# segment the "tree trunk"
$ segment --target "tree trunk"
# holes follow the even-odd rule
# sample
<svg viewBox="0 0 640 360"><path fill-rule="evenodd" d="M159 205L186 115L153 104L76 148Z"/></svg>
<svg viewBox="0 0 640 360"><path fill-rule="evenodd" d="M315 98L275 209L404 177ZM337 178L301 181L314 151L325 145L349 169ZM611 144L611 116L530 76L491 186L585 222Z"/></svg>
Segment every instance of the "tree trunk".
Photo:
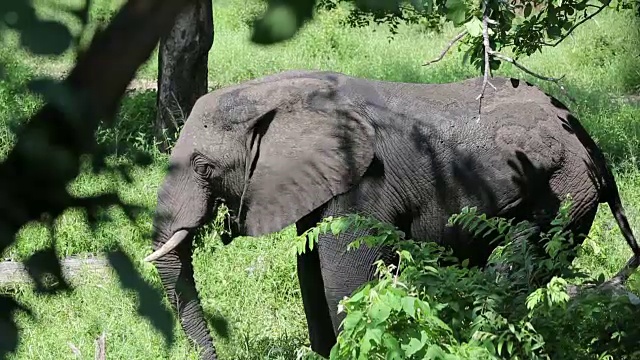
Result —
<svg viewBox="0 0 640 360"><path fill-rule="evenodd" d="M158 74L157 113L154 129L156 139L160 144L160 151L168 151L171 142L177 135L177 131L187 118L196 100L208 91L208 54L213 44L214 32L212 6L212 0L196 0L178 15L172 29L168 35L160 40Z"/></svg>

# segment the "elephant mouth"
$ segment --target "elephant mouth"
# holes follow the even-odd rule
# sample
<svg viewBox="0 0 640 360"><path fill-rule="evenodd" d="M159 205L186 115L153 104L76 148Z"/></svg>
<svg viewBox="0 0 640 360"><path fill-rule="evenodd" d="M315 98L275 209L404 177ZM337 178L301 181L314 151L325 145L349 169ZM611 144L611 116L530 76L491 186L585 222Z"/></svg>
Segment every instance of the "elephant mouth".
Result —
<svg viewBox="0 0 640 360"><path fill-rule="evenodd" d="M144 262L152 262L164 256L175 249L177 247L186 239L187 239L189 234L194 232L196 228L192 229L183 228L178 230L159 248L151 254L144 258ZM220 238L224 245L228 245L232 240L234 238L238 236L240 232L239 220L236 212L228 208L225 224L228 229L220 233ZM220 205L226 204L225 200L218 198L214 202L211 213L206 214L205 219L211 219L213 214L217 214Z"/></svg>

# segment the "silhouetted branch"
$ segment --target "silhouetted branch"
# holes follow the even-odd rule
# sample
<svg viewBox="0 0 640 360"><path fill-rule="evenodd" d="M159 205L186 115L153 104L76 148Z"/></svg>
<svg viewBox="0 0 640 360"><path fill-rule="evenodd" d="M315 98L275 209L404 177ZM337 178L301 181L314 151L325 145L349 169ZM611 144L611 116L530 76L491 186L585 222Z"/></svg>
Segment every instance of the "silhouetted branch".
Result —
<svg viewBox="0 0 640 360"><path fill-rule="evenodd" d="M625 285L631 275L640 265L640 259L634 256L632 256L618 273L609 280L602 283L602 284L595 286L593 284L589 284L581 286L572 285L568 286L567 291L570 298L574 298L582 294L586 290L594 290L598 292L612 292L621 295L625 295L629 297L630 302L634 305L640 305L640 298L625 288Z"/></svg>
<svg viewBox="0 0 640 360"><path fill-rule="evenodd" d="M632 256L625 265L613 278L606 282L601 285L607 287L614 287L618 286L623 285L627 282L632 273L639 267L640 263L640 259L634 256Z"/></svg>
<svg viewBox="0 0 640 360"><path fill-rule="evenodd" d="M556 84L560 85L558 82L564 78L564 75L558 78L549 77L538 74L530 70L524 66L515 61L514 59L489 49L489 54L494 57L512 64L528 74L533 76L539 79L556 83Z"/></svg>
<svg viewBox="0 0 640 360"><path fill-rule="evenodd" d="M558 78L544 76L534 72L519 63L514 59L497 52L491 50L490 55L497 58L501 60L512 64L523 71L530 75L535 77L541 80L552 82L556 84L569 100L575 103L576 101L568 92L564 86L560 81L564 78L565 74Z"/></svg>
<svg viewBox="0 0 640 360"><path fill-rule="evenodd" d="M16 234L23 226L32 221L39 221L44 217L55 219L67 209L78 205L78 199L68 192L68 184L79 175L82 155L96 155L99 149L95 135L101 121L106 120L110 124L125 90L139 68L151 55L161 36L167 33L181 10L193 0L128 0L122 7L105 29L96 33L86 51L79 54L75 65L66 79L59 83L51 79L32 82L30 88L44 96L45 105L18 130L16 143L0 166L0 254L14 242ZM153 297L147 296L149 285L141 281L125 284L141 293L139 312L146 316L144 309L153 309L152 323L164 333L168 340L172 341L171 313L162 306L162 299L160 295ZM0 326L3 330L0 346L0 358L17 348L19 331L13 313L15 309L27 309L10 297L0 296L4 304L0 308ZM24 264L30 270L38 270L34 275L61 275L60 266L33 266L41 258L59 263L51 246L50 250L38 253L31 263ZM122 282L124 276L136 278L137 270L133 274L119 272L117 266L122 264L112 262ZM96 198L83 203L89 208L101 199Z"/></svg>

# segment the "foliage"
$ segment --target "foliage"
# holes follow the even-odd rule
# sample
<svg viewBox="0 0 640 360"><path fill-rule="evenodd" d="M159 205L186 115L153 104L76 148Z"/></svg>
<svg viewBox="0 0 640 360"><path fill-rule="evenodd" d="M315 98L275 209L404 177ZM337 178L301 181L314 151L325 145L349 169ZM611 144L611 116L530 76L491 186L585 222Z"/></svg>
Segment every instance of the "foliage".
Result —
<svg viewBox="0 0 640 360"><path fill-rule="evenodd" d="M147 20L158 20L153 31L146 32L147 37L135 39L138 48L123 55L114 53L111 44L119 38L118 26L126 28L130 7L122 11L114 30L98 33L90 47L80 52L79 45L88 23L89 1L77 8L41 3L39 9L30 1L13 1L0 4L0 38L4 38L8 30L13 30L19 37L21 47L34 55L58 56L70 50L79 51L75 71L62 81L47 77L31 80L26 84L30 92L37 95L44 104L35 114L21 121L8 121L14 125L15 144L0 165L1 198L0 227L0 254L15 242L17 233L28 223L40 222L50 233L47 246L34 252L23 262L36 285L36 293L47 296L70 293L73 289L63 275L55 244L56 237L55 222L67 209L82 209L91 229L96 230L97 224L112 220L105 211L114 206L120 207L132 222L139 213L139 207L124 203L115 191L83 197L71 193L68 186L80 173L81 166L88 163L94 174L105 173L119 175L127 182L132 182L129 164L108 165L105 159L110 152L109 148L98 142L96 136L102 119L107 126L125 89L121 84L129 81L139 65L149 55L160 31L171 26L171 22L153 18L153 12L163 8L149 8L136 12L136 16L151 12ZM164 335L167 345L173 342L174 317L162 302L162 294L141 277L131 259L119 245L107 253L108 262L114 268L123 288L135 290L141 299L136 310ZM19 339L17 325L14 318L18 311L33 315L32 310L15 301L11 295L0 295L0 328L4 329L0 343L0 358L16 350ZM67 25L60 21L45 19L36 11L49 6L80 23L81 31L74 36ZM117 68L96 70L96 57L101 65L113 58L118 58ZM137 152L134 163L147 166L151 160L146 154ZM95 75L103 71L109 72L109 79ZM136 18L136 24L144 23L145 18ZM165 17L175 16L175 12L165 12ZM49 274L54 281L46 281ZM170 4L180 9L179 3ZM132 32L130 40L137 34Z"/></svg>
<svg viewBox="0 0 640 360"><path fill-rule="evenodd" d="M17 145L10 150L6 161L1 164L3 186L2 203L4 207L1 226L0 251L14 243L16 234L25 224L39 221L49 229L51 234L46 247L33 253L25 262L37 281L45 273L53 274L58 281L55 287L43 282L38 289L44 294L67 293L72 288L60 277L60 266L55 249L56 233L53 224L66 209L75 208L83 209L92 229L109 219L106 209L118 204L131 219L137 215L136 208L122 202L114 191L87 197L74 196L67 189L67 185L78 176L81 164L87 159L95 172L118 175L126 181L131 181L127 167L110 165L104 161L106 155L118 147L100 146L98 137L111 138L108 128L110 123L98 128L99 115L87 111L88 104L78 93L74 93L61 82L49 78L30 81L29 89L43 101L45 110L57 109L62 114L55 119L64 121L21 121L16 133ZM38 3L23 1L4 2L0 7L0 37L4 38L7 29L17 33L22 47L35 55L57 56L69 50L80 50L78 46L84 33L74 34L62 22L40 18L37 7L54 8L56 12L67 15L82 26L86 26L89 10L89 1L78 8L55 6L43 0ZM169 344L172 340L171 318L167 309L160 305L161 297L138 276L138 270L120 247L108 254L124 288L136 288L140 296L140 304L137 310L158 327ZM264 21L256 23L265 39L254 38L255 42L267 44L288 39L307 21L312 18L312 8L307 1L270 1ZM16 310L28 315L33 313L11 296L1 295L1 326L9 334L0 340L0 357L16 350L19 326L13 321ZM292 19L294 25L281 29L274 28L287 22L283 20ZM148 157L136 156L140 164L148 163ZM144 138L139 140L140 148L149 149ZM461 14L459 10L447 20L454 20ZM113 69L103 68L101 72L110 74Z"/></svg>
<svg viewBox="0 0 640 360"><path fill-rule="evenodd" d="M483 97L491 71L498 69L503 61L511 63L530 75L559 84L560 78L545 77L519 64L518 60L522 55L529 56L547 46L557 46L580 26L597 15L608 7L619 9L635 9L640 16L640 0L551 0L547 1L537 0L412 0L408 1L398 0L266 0L267 7L263 15L255 17L252 28L251 42L262 45L273 44L293 38L304 25L313 19L315 9L334 10L342 4L350 5L351 11L344 24L353 27L364 27L372 23L388 25L392 36L396 34L400 24L422 24L426 29L438 31L447 23L464 28L443 50L440 56L424 65L440 61L457 42L465 45L464 63L471 62L476 68L484 70L485 82L479 99ZM514 54L513 58L503 54L503 50L509 50ZM566 93L565 87L559 87Z"/></svg>
<svg viewBox="0 0 640 360"><path fill-rule="evenodd" d="M337 344L332 350L330 359L614 359L632 359L640 355L640 331L633 320L640 312L640 308L630 304L628 297L595 290L584 290L573 297L568 294L568 286L602 282L581 272L570 261L576 250L572 237L565 227L569 218L570 199L564 201L549 231L540 233L545 255L536 255L536 229L527 221L519 222L478 214L475 208L467 208L450 218L449 226L458 226L476 235L476 241L496 240L497 245L485 270L468 267L467 261L452 263L451 251L431 242L418 242L404 239L403 234L389 225L358 215L326 219L298 239L298 249L303 251L306 241L311 245L320 233L330 232L335 235L353 228L373 228L375 234L355 240L352 247L392 245L399 256L398 265L377 262L377 278L363 285L350 296L341 301L339 310L346 313Z"/></svg>
<svg viewBox="0 0 640 360"><path fill-rule="evenodd" d="M240 0L216 2L216 43L210 57L210 82L217 87L290 68L318 68L336 70L365 77L399 81L428 82L456 81L473 75L473 68L461 66L461 54L454 54L436 69L415 67L426 56L434 56L456 29L447 29L440 35L427 34L417 25L407 26L389 44L386 31L374 31L376 27L353 29L340 26L344 11L323 12L292 41L269 47L248 46L246 39L251 29L238 23L251 14L236 12L245 2ZM295 348L308 343L305 317L296 276L296 260L287 253L295 228L290 227L281 232L258 238L238 238L229 246L222 246L216 237L208 235L203 251L196 250L194 261L195 273L206 313L225 317L229 325L228 339L216 331L217 319L207 316L222 359L255 360L287 360L295 358ZM526 64L542 71L566 73L574 89L581 88L580 105L572 108L611 159L631 225L638 224L640 198L638 168L634 165L625 171L619 168L620 162L629 160L638 148L635 126L640 106L610 101L624 94L625 84L639 84L632 78L625 78L626 64L633 64L639 51L637 31L631 11L619 12L606 10L598 19L575 32L575 38L528 59ZM64 359L72 354L68 342L73 343L85 357L94 353L93 339L105 330L109 357L115 358L151 358L198 359L177 323L175 344L167 350L162 334L137 314L138 293L122 289L116 277L88 274L79 283L73 282L73 294L51 297L39 296L27 285L11 293L18 302L32 309L35 317L18 312L16 320L21 331L18 349L9 359ZM124 201L140 205L146 209L133 225L117 207L109 210L114 222L98 224L96 233L87 228L82 210L69 210L56 221L56 251L59 257L84 256L114 249L117 243L137 262L149 253L149 228L159 184L165 173L166 155L153 152L154 162L150 167L136 168L131 175L135 180L132 185L106 174L95 176L87 165L70 187L73 194L85 196L116 189ZM54 76L74 63L73 56L47 59L22 53L10 45L0 50L0 62L7 64L0 88L0 115L2 122L31 115L43 102L15 93L36 74L48 73ZM154 93L137 90L126 94L113 126L99 131L99 142L118 142L120 150L106 161L112 165L127 160L127 148L148 149L153 138L150 124L154 118L155 98ZM576 262L591 272L615 273L630 253L605 204L599 212L589 237L596 250L583 246ZM45 227L34 222L22 228L15 243L2 255L17 261L27 259L35 251L49 245ZM143 66L147 70L136 73L139 80L155 83L156 59L152 56ZM161 289L152 265L139 268L145 278ZM92 5L91 18L96 20L96 8L117 7L111 0L95 0ZM252 58L246 65L238 66L237 58ZM11 148L12 143L2 137L2 149ZM416 51L415 44L421 44L425 51Z"/></svg>
<svg viewBox="0 0 640 360"><path fill-rule="evenodd" d="M457 27L463 27L465 35L452 40L452 45L459 40L466 45L464 61L469 61L479 68L483 68L486 46L483 42L486 37L492 50L499 52L505 49L511 49L516 59L523 55L530 55L546 46L556 46L573 32L576 28L608 7L623 9L638 7L638 0L600 0L596 3L592 0L554 0L550 1L532 0L415 0L407 1L395 0L373 1L347 0L317 0L294 1L270 0L268 12L255 23L253 41L260 34L259 43L274 43L291 38L300 27L314 15L309 10L311 5L326 10L336 9L342 3L352 5L350 14L345 23L353 27L363 27L372 23L388 25L392 35L396 35L400 24L420 24L431 30L440 30L445 23L450 23ZM266 24L277 22L287 29L283 34L265 30ZM496 56L490 58L491 71L498 69L503 58ZM486 20L486 34L482 34Z"/></svg>

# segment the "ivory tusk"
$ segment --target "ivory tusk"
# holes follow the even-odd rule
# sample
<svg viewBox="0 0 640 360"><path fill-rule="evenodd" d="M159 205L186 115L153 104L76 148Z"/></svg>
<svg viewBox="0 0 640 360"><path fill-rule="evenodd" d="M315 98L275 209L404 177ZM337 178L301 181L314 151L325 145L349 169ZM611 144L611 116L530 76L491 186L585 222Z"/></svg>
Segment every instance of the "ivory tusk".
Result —
<svg viewBox="0 0 640 360"><path fill-rule="evenodd" d="M185 239L188 234L188 231L183 229L178 231L174 233L172 237L161 247L145 258L144 259L145 262L150 262L156 260L161 257L165 255L171 251L175 248Z"/></svg>

